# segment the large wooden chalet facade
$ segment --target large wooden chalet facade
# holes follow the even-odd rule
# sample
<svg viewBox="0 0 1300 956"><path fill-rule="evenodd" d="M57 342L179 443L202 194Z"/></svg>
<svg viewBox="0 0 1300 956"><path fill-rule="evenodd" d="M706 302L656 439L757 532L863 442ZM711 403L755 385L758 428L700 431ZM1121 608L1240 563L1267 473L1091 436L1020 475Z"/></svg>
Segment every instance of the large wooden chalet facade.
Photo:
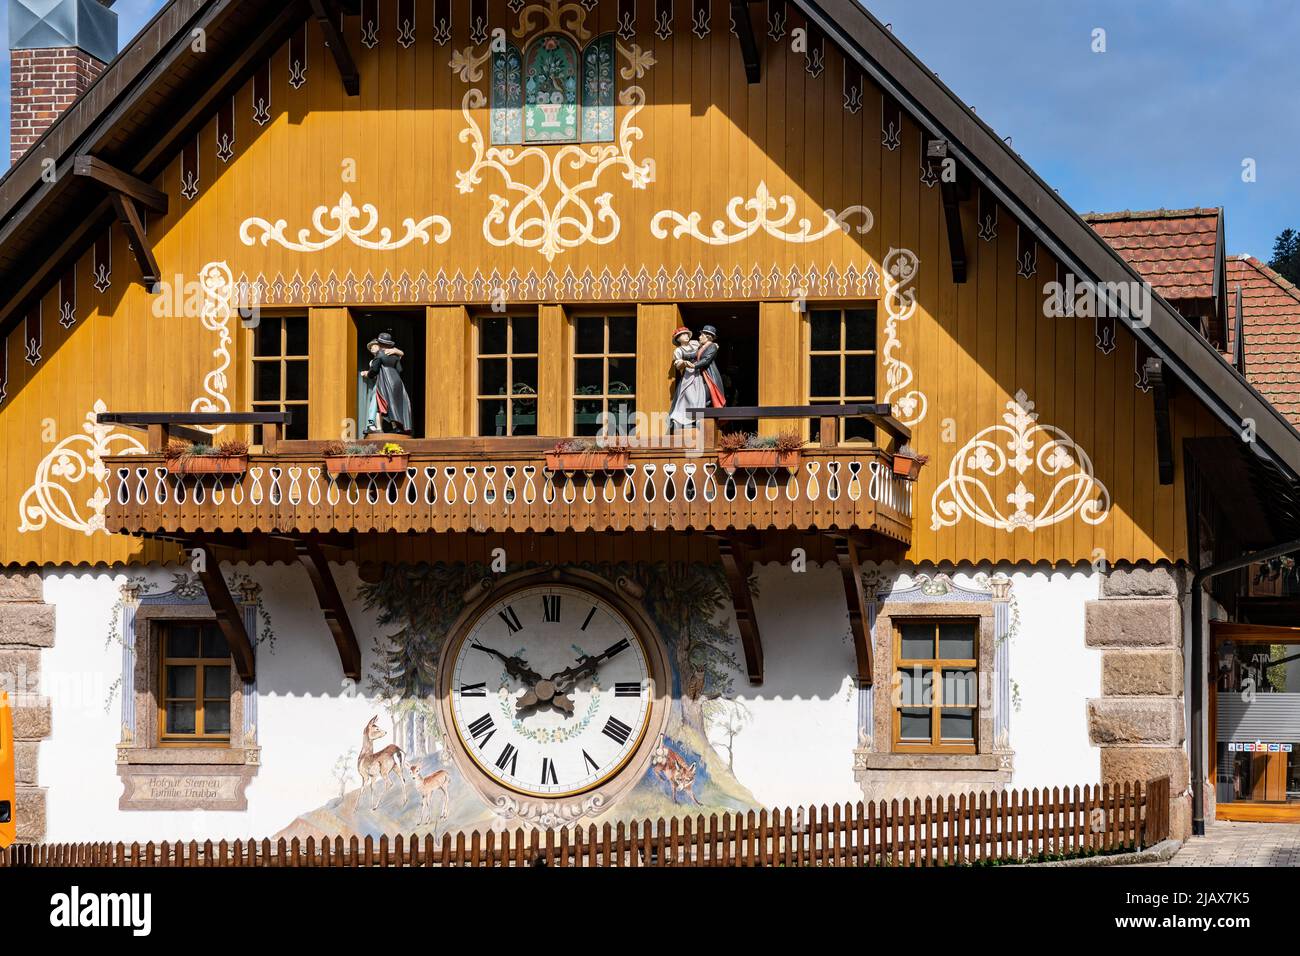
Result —
<svg viewBox="0 0 1300 956"><path fill-rule="evenodd" d="M1222 673L1207 620L1235 621L1244 573L1192 574L1300 536L1294 493L1300 436L1229 363L959 100L853 0L317 0L280 3L173 0L0 180L0 565L0 667L19 693L19 835L30 840L385 833L587 819L1171 776L1176 832L1232 800L1284 817L1299 788L1289 749L1255 755L1215 736L1206 675ZM387 471L337 474L334 443L361 441L367 344L384 330L399 344L414 419ZM695 432L667 432L675 330L715 328L729 406L705 412ZM738 430L771 437L794 430L807 441L789 467L727 467ZM626 451L568 471L548 451L613 421ZM169 442L250 443L230 472L190 474L215 458L168 456ZM1246 763L1226 791L1208 776L1215 753ZM929 459L914 482L895 473L902 445ZM1132 320L1103 307L1131 290Z"/></svg>

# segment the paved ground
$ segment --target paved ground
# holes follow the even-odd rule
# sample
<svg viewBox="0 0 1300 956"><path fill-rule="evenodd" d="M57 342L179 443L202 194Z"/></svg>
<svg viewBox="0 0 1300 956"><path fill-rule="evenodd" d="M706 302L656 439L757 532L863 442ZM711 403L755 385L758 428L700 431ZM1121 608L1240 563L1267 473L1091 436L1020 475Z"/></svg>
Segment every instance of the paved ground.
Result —
<svg viewBox="0 0 1300 956"><path fill-rule="evenodd" d="M1300 824L1248 823L1219 821L1208 825L1205 837L1192 837L1170 862L1152 865L1168 866L1300 867Z"/></svg>

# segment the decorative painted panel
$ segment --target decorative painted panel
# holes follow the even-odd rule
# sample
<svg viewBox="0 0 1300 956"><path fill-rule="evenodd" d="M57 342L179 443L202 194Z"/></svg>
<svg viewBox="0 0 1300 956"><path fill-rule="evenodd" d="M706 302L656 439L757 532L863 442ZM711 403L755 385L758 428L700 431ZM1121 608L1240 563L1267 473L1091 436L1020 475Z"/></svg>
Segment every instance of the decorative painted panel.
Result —
<svg viewBox="0 0 1300 956"><path fill-rule="evenodd" d="M523 91L522 58L518 49L512 45L507 45L504 51L493 54L492 66L491 119L491 141L495 144L520 144L523 140L522 126L523 120Z"/></svg>
<svg viewBox="0 0 1300 956"><path fill-rule="evenodd" d="M614 140L615 103L614 35L606 35L596 39L582 51L582 97L581 104L582 142L606 142Z"/></svg>
<svg viewBox="0 0 1300 956"><path fill-rule="evenodd" d="M524 54L524 139L528 142L570 142L578 139L578 111L579 59L576 45L564 35L549 34L535 40Z"/></svg>

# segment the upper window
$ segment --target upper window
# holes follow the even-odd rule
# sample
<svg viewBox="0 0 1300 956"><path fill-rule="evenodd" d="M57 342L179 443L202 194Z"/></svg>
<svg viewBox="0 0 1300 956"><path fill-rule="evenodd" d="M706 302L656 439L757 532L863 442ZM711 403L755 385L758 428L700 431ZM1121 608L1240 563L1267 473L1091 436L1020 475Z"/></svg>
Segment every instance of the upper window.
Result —
<svg viewBox="0 0 1300 956"><path fill-rule="evenodd" d="M293 440L305 440L308 436L308 322L307 316L262 316L254 333L253 376L253 411L293 411L293 420L284 432L284 437ZM262 443L261 430L259 425L254 431L254 444Z"/></svg>
<svg viewBox="0 0 1300 956"><path fill-rule="evenodd" d="M231 655L223 635L215 623L177 623L166 624L161 634L160 736L163 743L189 743L208 744L229 742L231 726Z"/></svg>
<svg viewBox="0 0 1300 956"><path fill-rule="evenodd" d="M635 315L580 315L574 319L574 392L573 396L574 434L579 436L629 434L636 409L636 353L637 321Z"/></svg>
<svg viewBox="0 0 1300 956"><path fill-rule="evenodd" d="M483 317L477 320L477 390L478 434L482 436L537 435L538 393L538 319L536 315Z"/></svg>
<svg viewBox="0 0 1300 956"><path fill-rule="evenodd" d="M923 620L895 621L894 648L897 682L893 710L894 745L896 751L916 750L976 753L978 712L978 619Z"/></svg>
<svg viewBox="0 0 1300 956"><path fill-rule="evenodd" d="M809 359L809 399L811 404L873 403L876 399L876 315L874 305L866 308L811 309L809 315L810 338ZM843 420L841 440L874 440L874 428L866 419L855 418ZM819 439L819 422L814 418L812 439Z"/></svg>
<svg viewBox="0 0 1300 956"><path fill-rule="evenodd" d="M561 34L545 34L532 41L522 53L512 45L492 55L491 134L493 144L606 142L614 140L615 47L613 34L597 37L580 50L570 38Z"/></svg>

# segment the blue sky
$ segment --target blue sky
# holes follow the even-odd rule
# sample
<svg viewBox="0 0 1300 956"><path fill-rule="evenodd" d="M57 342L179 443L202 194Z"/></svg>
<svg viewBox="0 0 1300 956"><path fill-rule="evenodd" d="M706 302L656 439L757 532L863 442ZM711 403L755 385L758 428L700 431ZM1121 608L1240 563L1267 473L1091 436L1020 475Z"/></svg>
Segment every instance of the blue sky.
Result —
<svg viewBox="0 0 1300 956"><path fill-rule="evenodd" d="M868 8L1004 137L1078 211L1225 205L1229 250L1269 258L1276 233L1300 226L1300 2L1288 0L867 0ZM121 38L133 36L162 5L162 0L117 0ZM8 62L0 66L0 113L7 121ZM1106 53L1092 52L1094 29L1106 30ZM1242 182L1242 161L1255 160L1256 182ZM0 139L0 160L7 167L8 135ZM0 2L0 27L7 38L6 2Z"/></svg>

